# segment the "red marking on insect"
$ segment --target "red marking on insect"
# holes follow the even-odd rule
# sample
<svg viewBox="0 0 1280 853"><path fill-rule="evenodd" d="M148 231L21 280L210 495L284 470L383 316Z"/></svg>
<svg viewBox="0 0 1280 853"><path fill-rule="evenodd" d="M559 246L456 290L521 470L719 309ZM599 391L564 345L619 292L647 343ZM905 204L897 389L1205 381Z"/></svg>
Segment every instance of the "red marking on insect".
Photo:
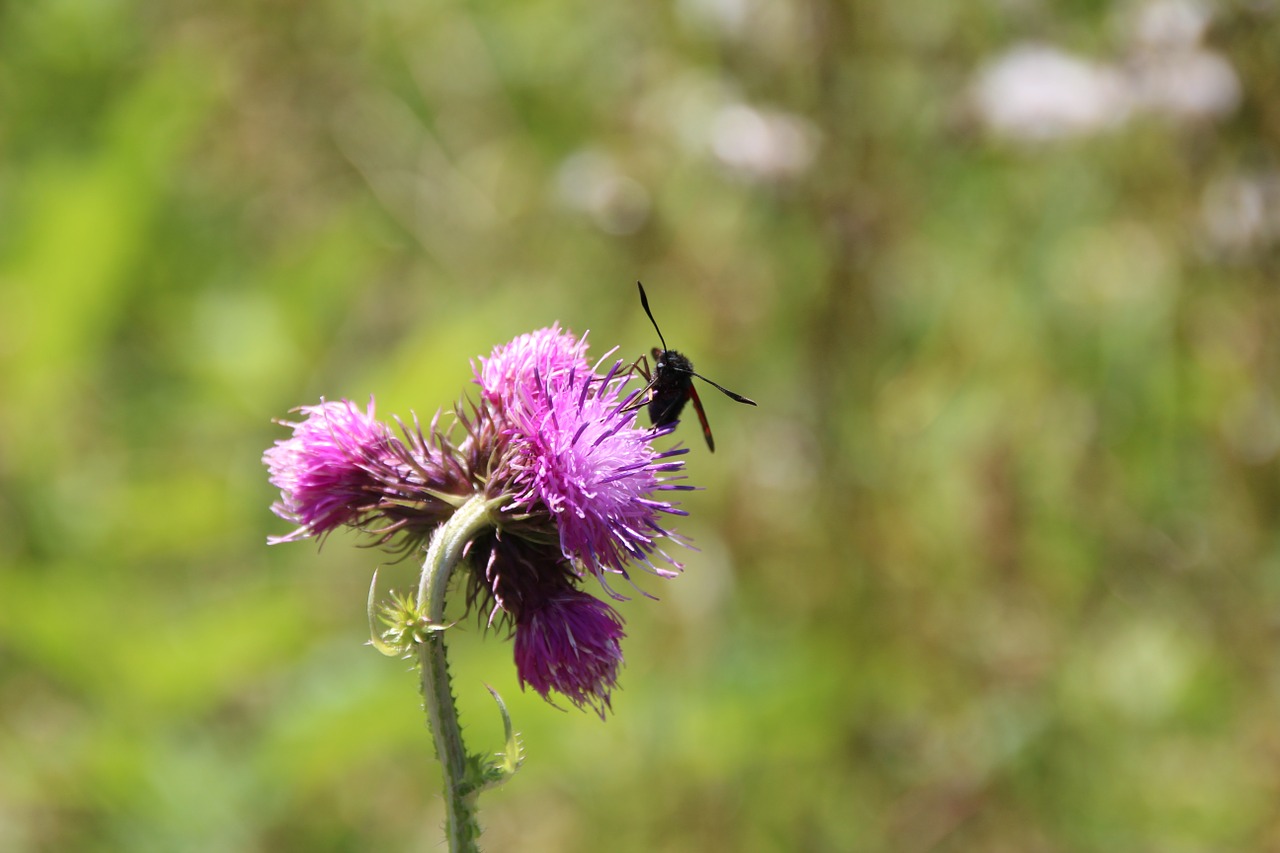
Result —
<svg viewBox="0 0 1280 853"><path fill-rule="evenodd" d="M755 402L726 388L694 371L692 362L683 354L667 348L664 338L651 310L642 284L637 282L642 306L654 326L662 345L651 350L654 361L653 373L649 371L646 357L642 355L633 365L648 383L642 392L640 405L644 405L646 393L648 414L653 427L664 426L677 422L686 402L691 401L698 416L706 441L711 452L715 449L714 440L704 409L693 382L694 377L701 379L737 402L757 406Z"/></svg>

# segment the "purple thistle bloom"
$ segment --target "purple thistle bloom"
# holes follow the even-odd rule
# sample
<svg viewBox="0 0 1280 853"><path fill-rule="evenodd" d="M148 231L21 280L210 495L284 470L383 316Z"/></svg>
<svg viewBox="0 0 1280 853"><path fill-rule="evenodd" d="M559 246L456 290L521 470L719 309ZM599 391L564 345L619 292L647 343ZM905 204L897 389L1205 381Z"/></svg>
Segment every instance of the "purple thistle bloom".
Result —
<svg viewBox="0 0 1280 853"><path fill-rule="evenodd" d="M374 493L377 481L370 469L389 464L391 436L390 428L374 418L374 403L371 397L367 413L349 401L327 402L298 409L307 416L301 423L280 422L293 428L293 436L279 441L264 453L263 462L269 468L269 481L281 490L281 499L271 506L275 515L299 525L291 534L268 539L273 544L324 535L341 525L357 525L378 501Z"/></svg>
<svg viewBox="0 0 1280 853"><path fill-rule="evenodd" d="M453 509L440 495L471 495L478 478L442 444L434 428L426 436L415 422L413 430L400 423L405 441L393 434L391 427L375 418L372 397L366 413L347 400L299 408L307 416L301 423L280 422L293 428L293 436L279 441L263 455L271 483L281 489L281 498L271 508L277 515L300 526L284 537L269 537L270 545L325 535L341 525L351 526L377 536L377 544L384 544L403 531L402 547L408 548L421 542Z"/></svg>
<svg viewBox="0 0 1280 853"><path fill-rule="evenodd" d="M672 576L674 572L654 566L651 557L656 554L676 569L681 567L658 547L656 539L675 536L662 526L662 515L685 515L670 502L654 497L657 492L688 489L662 476L682 469L685 447L659 453L652 445L653 440L670 433L675 425L654 429L637 429L634 399L638 391L619 399L630 376L617 377L620 362L603 378L585 367L583 343L554 327L522 337L494 351L477 378L505 422L512 452L508 458L511 480L518 491L514 506L527 512L548 511L555 525L564 557L587 566L609 590L602 573L610 570L627 577L626 564L635 559L662 576ZM502 382L491 387L485 375L501 377Z"/></svg>
<svg viewBox="0 0 1280 853"><path fill-rule="evenodd" d="M589 705L603 716L621 664L622 619L610 606L575 588L578 577L571 563L562 556L558 547L496 532L483 534L472 542L469 556L472 568L467 607L485 601L489 625L501 622L514 626L516 670L522 687L530 683L548 702L551 689L564 694L577 708Z"/></svg>
<svg viewBox="0 0 1280 853"><path fill-rule="evenodd" d="M619 641L624 635L621 616L608 605L590 595L570 587L526 610L516 624L515 643L515 661L521 686L529 685L550 702L549 691L558 692L579 708L590 707L604 718L623 658Z"/></svg>

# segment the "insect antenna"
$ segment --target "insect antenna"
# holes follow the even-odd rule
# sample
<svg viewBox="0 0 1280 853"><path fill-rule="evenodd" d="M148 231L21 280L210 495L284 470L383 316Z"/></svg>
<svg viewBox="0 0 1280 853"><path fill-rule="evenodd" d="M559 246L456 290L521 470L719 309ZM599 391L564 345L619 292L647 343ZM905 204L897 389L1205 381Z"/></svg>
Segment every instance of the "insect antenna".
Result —
<svg viewBox="0 0 1280 853"><path fill-rule="evenodd" d="M728 389L712 380L695 372L690 371L690 374L710 384L732 399L738 402L755 406L759 406L756 402Z"/></svg>
<svg viewBox="0 0 1280 853"><path fill-rule="evenodd" d="M660 329L651 311L644 288L641 282L637 281L637 283L643 308L651 321L658 335L664 351L668 349Z"/></svg>

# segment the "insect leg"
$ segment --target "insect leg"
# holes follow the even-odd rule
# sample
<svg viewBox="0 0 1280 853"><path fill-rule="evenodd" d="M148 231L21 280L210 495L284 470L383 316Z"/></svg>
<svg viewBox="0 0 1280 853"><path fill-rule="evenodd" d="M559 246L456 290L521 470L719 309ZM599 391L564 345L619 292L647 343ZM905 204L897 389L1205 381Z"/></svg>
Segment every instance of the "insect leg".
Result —
<svg viewBox="0 0 1280 853"><path fill-rule="evenodd" d="M650 369L647 354L641 354L621 375L637 373L644 379L646 384L638 393L633 402L627 405L623 412L630 412L642 408L649 402L650 392L657 380L657 376Z"/></svg>

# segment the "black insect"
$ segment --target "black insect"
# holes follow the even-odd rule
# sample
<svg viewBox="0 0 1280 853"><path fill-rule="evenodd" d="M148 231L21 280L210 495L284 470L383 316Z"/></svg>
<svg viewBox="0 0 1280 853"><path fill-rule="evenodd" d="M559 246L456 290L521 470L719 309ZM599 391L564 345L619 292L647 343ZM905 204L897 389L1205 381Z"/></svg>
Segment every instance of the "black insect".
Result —
<svg viewBox="0 0 1280 853"><path fill-rule="evenodd" d="M644 355L635 365L647 382L647 409L652 426L665 426L677 421L686 402L691 401L699 418L708 447L714 453L714 441L703 406L693 383L693 377L702 379L735 401L753 406L757 405L754 401L738 394L695 372L691 361L681 353L667 348L661 331L651 311L643 285L637 281L642 306L656 330L663 347L650 350L655 361L651 376Z"/></svg>

